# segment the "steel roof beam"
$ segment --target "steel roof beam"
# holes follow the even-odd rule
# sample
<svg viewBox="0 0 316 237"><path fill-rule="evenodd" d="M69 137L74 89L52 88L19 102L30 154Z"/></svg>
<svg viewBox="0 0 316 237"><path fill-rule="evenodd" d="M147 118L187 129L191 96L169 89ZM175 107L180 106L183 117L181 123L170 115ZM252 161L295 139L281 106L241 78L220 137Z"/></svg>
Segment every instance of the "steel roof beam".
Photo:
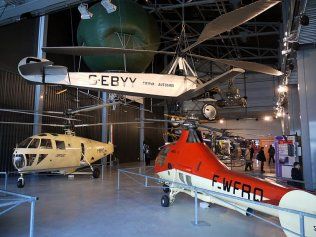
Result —
<svg viewBox="0 0 316 237"><path fill-rule="evenodd" d="M42 15L71 6L78 4L82 2L91 2L91 0L90 1L86 0L44 0L46 1L40 0L29 0L24 3L20 5L13 5L7 4L3 6L0 12L2 13L0 19L0 25L8 24L14 22L18 21L20 20L20 16L26 13L31 13L35 15Z"/></svg>
<svg viewBox="0 0 316 237"><path fill-rule="evenodd" d="M171 10L184 7L197 6L205 5L206 4L210 4L215 2L218 0L201 0L199 1L189 2L177 4L152 4L152 6L143 6L144 9L153 10L151 11L162 10Z"/></svg>

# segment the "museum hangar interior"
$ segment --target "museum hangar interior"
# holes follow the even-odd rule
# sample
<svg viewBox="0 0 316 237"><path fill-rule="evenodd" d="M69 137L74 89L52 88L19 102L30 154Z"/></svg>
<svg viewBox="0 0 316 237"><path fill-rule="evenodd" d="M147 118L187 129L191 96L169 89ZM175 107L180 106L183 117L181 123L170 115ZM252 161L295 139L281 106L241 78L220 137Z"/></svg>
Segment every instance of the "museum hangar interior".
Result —
<svg viewBox="0 0 316 237"><path fill-rule="evenodd" d="M316 0L101 0L0 0L0 236L194 236L316 236L316 148L314 142L316 111L314 104L316 84Z"/></svg>

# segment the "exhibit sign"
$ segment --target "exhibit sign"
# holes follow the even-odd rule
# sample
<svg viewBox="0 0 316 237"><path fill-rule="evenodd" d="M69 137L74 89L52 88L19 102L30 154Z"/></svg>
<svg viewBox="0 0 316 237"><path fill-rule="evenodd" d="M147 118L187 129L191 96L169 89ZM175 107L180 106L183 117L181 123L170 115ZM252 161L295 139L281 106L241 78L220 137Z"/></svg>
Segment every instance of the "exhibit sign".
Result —
<svg viewBox="0 0 316 237"><path fill-rule="evenodd" d="M295 161L298 161L297 155L297 149L296 140L295 136L280 136L275 138L275 146L276 154L275 152L276 168L276 173L277 177L290 178L291 178L291 170Z"/></svg>

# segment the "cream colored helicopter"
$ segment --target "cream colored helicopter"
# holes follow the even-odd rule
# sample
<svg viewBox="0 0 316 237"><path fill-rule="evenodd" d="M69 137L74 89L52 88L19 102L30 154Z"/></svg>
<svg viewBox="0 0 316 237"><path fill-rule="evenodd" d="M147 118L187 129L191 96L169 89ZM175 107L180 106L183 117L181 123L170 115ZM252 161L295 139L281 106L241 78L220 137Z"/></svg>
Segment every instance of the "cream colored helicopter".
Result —
<svg viewBox="0 0 316 237"><path fill-rule="evenodd" d="M58 172L64 174L70 174L83 167L91 167L93 178L98 178L100 174L100 170L92 164L113 153L114 149L112 142L105 143L81 137L76 136L72 129L83 127L102 126L102 123L84 124L73 124L82 120L80 120L72 117L76 115L90 116L86 114L79 114L82 112L87 112L109 106L126 105L131 102L123 104L120 102L114 102L110 103L105 103L73 109L69 109L64 112L50 111L44 111L43 114L25 110L9 109L4 109L0 108L0 112L7 113L14 113L30 115L37 115L43 117L66 120L68 124L39 124L44 127L57 127L65 129L65 134L49 133L43 133L29 137L17 145L13 153L12 161L14 166L20 174L17 184L18 188L23 188L25 184L23 175L27 173L48 172ZM0 124L15 125L36 125L33 123L5 121L0 121ZM140 122L118 122L114 123L107 123L107 125L136 124ZM61 114L66 117L59 116Z"/></svg>
<svg viewBox="0 0 316 237"><path fill-rule="evenodd" d="M50 111L44 111L43 114L25 110L9 109L4 109L0 108L0 112L24 114L29 115L37 115L43 117L66 120L68 124L39 124L44 127L55 127L64 128L66 134L50 133L43 133L29 137L17 145L13 153L12 161L14 166L18 171L20 175L17 182L17 188L23 188L25 184L23 175L28 173L49 172L58 172L62 174L70 174L81 168L90 167L94 178L98 178L100 174L100 170L92 164L107 156L113 154L114 150L114 146L111 142L105 143L81 137L75 136L73 129L83 127L102 126L104 123L80 124L74 124L80 120L72 117L76 115L90 116L86 114L79 114L83 112L88 112L106 107L119 105L128 106L132 101L123 103L119 102L105 103L83 107L75 109L69 109L64 112ZM0 121L0 124L15 125L36 125L33 123L5 121ZM132 121L128 122L121 122L107 123L107 125L139 124L139 121ZM67 117L56 116L62 114Z"/></svg>
<svg viewBox="0 0 316 237"><path fill-rule="evenodd" d="M23 174L37 172L58 171L64 174L68 174L73 172L82 167L90 166L93 173L92 172L94 178L98 178L100 174L100 170L96 167L91 166L93 163L113 153L114 148L112 143L104 143L81 137L75 136L74 133L68 130L65 134L49 133L43 133L28 138L23 141L14 149L12 161L14 166L21 175L17 182L18 188L23 188L25 184Z"/></svg>

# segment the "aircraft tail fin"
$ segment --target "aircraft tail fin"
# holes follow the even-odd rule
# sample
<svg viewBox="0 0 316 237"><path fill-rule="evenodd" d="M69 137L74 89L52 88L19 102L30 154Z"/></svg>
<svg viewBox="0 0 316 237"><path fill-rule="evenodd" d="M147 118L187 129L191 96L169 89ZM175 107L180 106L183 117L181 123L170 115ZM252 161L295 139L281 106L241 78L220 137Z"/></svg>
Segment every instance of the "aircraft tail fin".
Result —
<svg viewBox="0 0 316 237"><path fill-rule="evenodd" d="M67 67L61 66L54 66L52 61L50 61L46 59L42 59L34 57L26 57L21 60L18 65L18 70L20 75L27 80L34 83L44 83L45 81L45 76L48 75L67 75L68 71Z"/></svg>

